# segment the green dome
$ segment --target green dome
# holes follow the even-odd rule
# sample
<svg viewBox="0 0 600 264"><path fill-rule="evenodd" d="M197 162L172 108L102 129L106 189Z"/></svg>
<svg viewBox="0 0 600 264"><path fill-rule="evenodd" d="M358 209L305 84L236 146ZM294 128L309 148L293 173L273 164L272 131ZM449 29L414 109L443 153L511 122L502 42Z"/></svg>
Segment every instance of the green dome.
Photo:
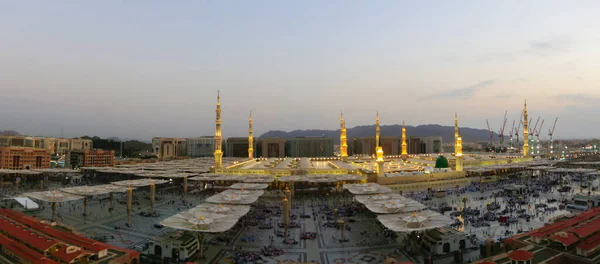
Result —
<svg viewBox="0 0 600 264"><path fill-rule="evenodd" d="M435 164L435 168L449 168L449 163L447 159L444 156L440 155L437 159Z"/></svg>

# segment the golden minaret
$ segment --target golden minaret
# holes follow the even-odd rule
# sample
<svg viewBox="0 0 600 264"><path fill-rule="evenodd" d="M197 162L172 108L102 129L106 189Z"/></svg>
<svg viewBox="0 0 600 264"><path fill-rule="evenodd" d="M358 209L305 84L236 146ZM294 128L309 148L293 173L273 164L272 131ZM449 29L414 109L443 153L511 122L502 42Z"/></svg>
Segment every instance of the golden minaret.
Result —
<svg viewBox="0 0 600 264"><path fill-rule="evenodd" d="M455 144L459 136L458 119L457 112L455 112L454 132L455 140ZM455 146L455 154L456 152L456 144Z"/></svg>
<svg viewBox="0 0 600 264"><path fill-rule="evenodd" d="M380 122L378 113L377 111L376 126L376 155L377 159L376 160L377 170L377 174L380 178L384 176L384 167L383 169L384 162L383 155L384 155L382 147L380 143Z"/></svg>
<svg viewBox="0 0 600 264"><path fill-rule="evenodd" d="M248 145L249 143L248 152L248 156L250 160L253 159L253 153L254 149L253 148L253 131L252 124L253 126L252 118L252 114L250 110L249 125L249 130Z"/></svg>
<svg viewBox="0 0 600 264"><path fill-rule="evenodd" d="M343 116L343 112L341 112L340 125L340 151L341 157L343 161L346 161L348 157L347 148L348 148L347 141L346 130L345 121Z"/></svg>
<svg viewBox="0 0 600 264"><path fill-rule="evenodd" d="M380 121L378 113L378 111L377 110L376 121L376 146L375 151L377 151L380 145L380 141L379 143L380 137Z"/></svg>
<svg viewBox="0 0 600 264"><path fill-rule="evenodd" d="M408 156L407 151L407 145L406 130L405 125L403 120L402 130L402 134L401 153L401 157L403 161L407 161Z"/></svg>
<svg viewBox="0 0 600 264"><path fill-rule="evenodd" d="M455 163L456 167L455 170L458 171L463 171L463 163L462 144L462 138L459 134L458 123L458 117L456 112L455 115Z"/></svg>
<svg viewBox="0 0 600 264"><path fill-rule="evenodd" d="M222 136L221 123L222 125L221 116L220 91L219 90L218 93L217 99L216 114L216 122L215 141L214 139L215 145L215 150L214 155L215 161L214 168L219 170L222 166L222 158L223 154L222 149Z"/></svg>
<svg viewBox="0 0 600 264"><path fill-rule="evenodd" d="M528 156L529 146L529 142L528 144L529 139L528 120L528 114L527 110L526 99L525 101L523 115L524 119L523 124L523 137L524 141L523 148L523 157L527 157Z"/></svg>

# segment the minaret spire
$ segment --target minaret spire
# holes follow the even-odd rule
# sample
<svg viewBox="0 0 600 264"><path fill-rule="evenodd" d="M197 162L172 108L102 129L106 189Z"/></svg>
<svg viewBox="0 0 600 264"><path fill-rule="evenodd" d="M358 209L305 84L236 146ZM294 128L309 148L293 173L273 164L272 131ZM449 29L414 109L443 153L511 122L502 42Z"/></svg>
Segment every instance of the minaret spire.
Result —
<svg viewBox="0 0 600 264"><path fill-rule="evenodd" d="M381 137L380 136L380 123L378 111L377 110L376 125L376 150L375 148L376 155L377 173L378 177L383 177L384 175L384 157L383 159L384 154L380 141Z"/></svg>
<svg viewBox="0 0 600 264"><path fill-rule="evenodd" d="M529 130L528 123L529 125L528 119L527 104L525 99L523 114L523 119L524 117L523 124L523 136L524 140L523 149L523 157L527 157L528 156L529 146Z"/></svg>
<svg viewBox="0 0 600 264"><path fill-rule="evenodd" d="M347 149L348 147L347 142L346 129L344 117L343 115L343 111L341 111L340 124L340 151L341 157L343 161L346 161L348 157Z"/></svg>
<svg viewBox="0 0 600 264"><path fill-rule="evenodd" d="M402 135L401 152L401 156L403 161L406 161L408 157L407 150L407 143L406 132L405 123L403 120L402 127Z"/></svg>
<svg viewBox="0 0 600 264"><path fill-rule="evenodd" d="M223 154L222 149L222 144L221 115L220 92L219 90L218 92L217 100L216 113L216 126L214 142L215 142L215 148L214 157L215 161L214 168L217 169L221 169L222 165L222 158Z"/></svg>
<svg viewBox="0 0 600 264"><path fill-rule="evenodd" d="M248 142L249 145L248 150L248 156L250 160L253 159L253 151L254 153L253 144L253 128L252 113L250 109L249 124L249 131Z"/></svg>
<svg viewBox="0 0 600 264"><path fill-rule="evenodd" d="M455 144L454 142L455 150L454 149L455 157L455 170L458 171L463 171L463 164L462 143L462 138L459 133L458 120L458 116L456 112L455 113Z"/></svg>
<svg viewBox="0 0 600 264"><path fill-rule="evenodd" d="M376 150L377 152L377 148L380 147L380 123L379 114L377 110L376 119Z"/></svg>

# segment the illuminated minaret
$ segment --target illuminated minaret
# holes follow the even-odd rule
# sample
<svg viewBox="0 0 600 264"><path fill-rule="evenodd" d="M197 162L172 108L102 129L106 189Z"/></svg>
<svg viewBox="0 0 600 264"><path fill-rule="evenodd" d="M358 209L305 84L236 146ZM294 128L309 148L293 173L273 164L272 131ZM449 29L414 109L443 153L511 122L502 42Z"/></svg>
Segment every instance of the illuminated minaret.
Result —
<svg viewBox="0 0 600 264"><path fill-rule="evenodd" d="M403 121L402 131L402 135L401 152L401 157L403 161L407 161L408 156L407 151L407 146L406 133L406 129Z"/></svg>
<svg viewBox="0 0 600 264"><path fill-rule="evenodd" d="M457 112L455 112L454 132L455 140L455 144L459 136L458 119ZM456 144L455 146L455 151L456 149ZM456 151L455 152L456 154Z"/></svg>
<svg viewBox="0 0 600 264"><path fill-rule="evenodd" d="M380 178L384 176L384 162L383 155L384 155L382 147L380 143L380 138L381 140L380 133L380 122L378 113L377 111L376 126L376 154L377 160L376 158L377 170L377 174Z"/></svg>
<svg viewBox="0 0 600 264"><path fill-rule="evenodd" d="M254 152L253 145L253 140L252 115L251 111L250 110L249 125L249 130L248 145L249 143L248 152L248 156L250 160L253 159L253 150Z"/></svg>
<svg viewBox="0 0 600 264"><path fill-rule="evenodd" d="M215 150L214 155L215 161L214 168L219 170L222 166L222 158L223 154L222 149L222 137L221 122L222 124L221 117L220 92L221 91L218 91L217 101L216 112L216 128L214 141L215 146Z"/></svg>
<svg viewBox="0 0 600 264"><path fill-rule="evenodd" d="M348 148L347 141L346 130L345 121L343 116L343 112L341 112L340 125L340 151L341 157L343 161L346 161L348 157L347 148Z"/></svg>
<svg viewBox="0 0 600 264"><path fill-rule="evenodd" d="M380 121L378 113L378 111L377 110L376 123L376 147L375 152L380 146Z"/></svg>
<svg viewBox="0 0 600 264"><path fill-rule="evenodd" d="M528 134L529 134L528 125L528 114L527 110L526 99L525 101L523 115L524 118L523 123L523 136L524 140L523 149L523 157L527 157L528 156L529 146L529 142L528 144L529 139Z"/></svg>
<svg viewBox="0 0 600 264"><path fill-rule="evenodd" d="M463 171L463 163L462 144L462 136L461 138L459 134L458 123L458 116L456 112L455 113L455 152L455 163L456 167L455 170L458 171Z"/></svg>

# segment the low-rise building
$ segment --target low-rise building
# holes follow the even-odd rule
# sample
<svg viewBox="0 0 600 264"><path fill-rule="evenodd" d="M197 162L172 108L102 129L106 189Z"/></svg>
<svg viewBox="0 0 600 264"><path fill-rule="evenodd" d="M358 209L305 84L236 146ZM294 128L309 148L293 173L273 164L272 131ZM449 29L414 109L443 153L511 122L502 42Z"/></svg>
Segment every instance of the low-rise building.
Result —
<svg viewBox="0 0 600 264"><path fill-rule="evenodd" d="M187 138L187 157L212 157L214 153L214 136L202 136L204 137Z"/></svg>
<svg viewBox="0 0 600 264"><path fill-rule="evenodd" d="M334 150L333 139L329 138L317 137L296 137L298 138L291 139L286 142L286 156L291 157L332 157L334 154Z"/></svg>
<svg viewBox="0 0 600 264"><path fill-rule="evenodd" d="M246 137L231 137L226 139L226 146L225 153L227 157L248 157L248 151L249 145L248 138ZM256 140L252 141L256 143ZM253 148L256 149L255 145ZM253 153L254 154L257 152Z"/></svg>
<svg viewBox="0 0 600 264"><path fill-rule="evenodd" d="M164 158L185 157L187 154L187 140L182 138L172 138L154 137L152 140L153 154L160 158Z"/></svg>
<svg viewBox="0 0 600 264"><path fill-rule="evenodd" d="M84 151L83 160L83 167L111 167L115 165L115 152L111 150L112 151L106 151L98 149L94 150L90 150Z"/></svg>
<svg viewBox="0 0 600 264"><path fill-rule="evenodd" d="M263 139L259 139L257 143L256 152L256 157L262 157L266 158L271 157L281 157L281 158L285 157L285 145L286 141L281 138L265 138Z"/></svg>
<svg viewBox="0 0 600 264"><path fill-rule="evenodd" d="M149 249L148 247L149 254L163 258L170 258L171 260L182 261L189 261L194 260L195 255L199 252L199 242L195 234L185 231L173 231L153 238L149 243Z"/></svg>
<svg viewBox="0 0 600 264"><path fill-rule="evenodd" d="M46 149L31 148L23 147L0 147L0 169L13 169L17 170L26 169L35 169L50 168L50 151Z"/></svg>
<svg viewBox="0 0 600 264"><path fill-rule="evenodd" d="M453 228L438 228L424 231L423 242L423 248L430 253L440 255L442 255L457 251L460 249L467 249L472 247L471 239L467 235L466 233L457 230Z"/></svg>

